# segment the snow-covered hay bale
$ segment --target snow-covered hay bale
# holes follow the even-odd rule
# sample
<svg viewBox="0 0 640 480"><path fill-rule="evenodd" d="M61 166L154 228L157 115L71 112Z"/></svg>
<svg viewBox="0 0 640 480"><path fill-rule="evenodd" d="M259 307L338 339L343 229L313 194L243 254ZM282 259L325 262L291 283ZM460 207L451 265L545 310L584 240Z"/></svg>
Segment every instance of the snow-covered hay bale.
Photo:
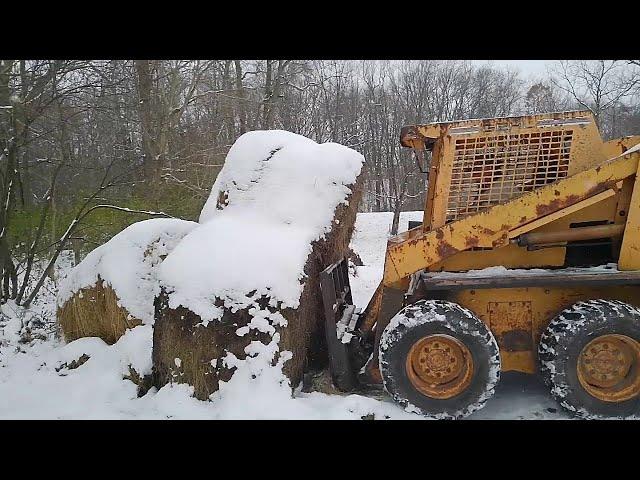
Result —
<svg viewBox="0 0 640 480"><path fill-rule="evenodd" d="M103 245L95 249L71 271L61 284L57 300L57 318L64 337L67 342L83 337L99 337L109 344L115 343L127 329L143 324L152 324L154 320L154 299L160 291L156 268L184 236L199 224L189 221L162 218L146 220L132 224Z"/></svg>
<svg viewBox="0 0 640 480"><path fill-rule="evenodd" d="M327 359L324 337L324 318L319 281L319 272L347 252L362 192L361 171L364 159L358 152L334 143L319 144L307 138L284 131L254 131L241 136L232 147L200 217L200 226L187 235L158 269L163 291L156 301L153 360L156 385L160 387L170 381L193 385L197 399L206 399L220 387L220 381L228 382L244 361L253 361L251 380L260 375L255 358L264 354L267 364L284 366L283 371L293 386L299 383L306 365L323 366Z"/></svg>
<svg viewBox="0 0 640 480"><path fill-rule="evenodd" d="M98 337L110 344L115 343L126 330L142 324L140 320L129 314L126 309L120 306L115 291L109 286L104 284L101 279L95 285L81 289L61 306L58 306L57 318L64 337L67 342L84 337Z"/></svg>

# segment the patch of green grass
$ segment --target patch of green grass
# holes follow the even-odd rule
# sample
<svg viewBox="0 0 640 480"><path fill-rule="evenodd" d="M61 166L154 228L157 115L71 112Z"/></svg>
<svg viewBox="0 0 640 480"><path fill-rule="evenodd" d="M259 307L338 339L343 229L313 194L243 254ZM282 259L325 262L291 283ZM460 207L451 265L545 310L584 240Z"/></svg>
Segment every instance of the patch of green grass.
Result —
<svg viewBox="0 0 640 480"><path fill-rule="evenodd" d="M189 220L197 220L204 201L179 186L163 186L161 193L154 202L147 193L142 191L133 191L116 201L100 202L138 210L164 212L174 217ZM148 215L118 211L111 209L97 209L90 213L82 222L73 235L82 240L72 240L83 256L90 251L107 241L132 223L152 218ZM76 200L50 210L47 217L43 234L38 249L43 250L40 255L46 257L52 253L52 248L46 249L60 238L66 230L84 201L85 195L77 191ZM41 207L32 207L18 210L13 214L8 234L9 243L17 258L25 254L35 235L40 221Z"/></svg>

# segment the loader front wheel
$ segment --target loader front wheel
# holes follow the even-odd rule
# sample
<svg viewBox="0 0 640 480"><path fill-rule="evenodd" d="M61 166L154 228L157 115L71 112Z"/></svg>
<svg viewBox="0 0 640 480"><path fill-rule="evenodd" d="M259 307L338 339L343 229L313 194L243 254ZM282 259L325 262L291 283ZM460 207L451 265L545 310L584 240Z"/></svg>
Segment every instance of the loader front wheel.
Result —
<svg viewBox="0 0 640 480"><path fill-rule="evenodd" d="M379 363L385 389L394 399L408 410L431 418L454 419L464 417L481 408L492 395L499 379L500 361L498 346L492 334L482 321L470 311L455 303L439 300L422 300L403 309L390 321L380 338Z"/></svg>
<svg viewBox="0 0 640 480"><path fill-rule="evenodd" d="M563 407L583 418L632 418L640 414L640 310L621 301L591 300L577 303L561 312L553 319L541 337L538 353L541 373L553 396Z"/></svg>

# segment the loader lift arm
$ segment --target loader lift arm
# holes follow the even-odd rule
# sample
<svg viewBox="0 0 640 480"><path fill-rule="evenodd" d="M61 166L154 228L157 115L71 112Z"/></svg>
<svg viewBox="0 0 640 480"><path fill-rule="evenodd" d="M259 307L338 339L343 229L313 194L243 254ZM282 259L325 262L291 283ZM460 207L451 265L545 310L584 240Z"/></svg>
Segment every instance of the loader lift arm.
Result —
<svg viewBox="0 0 640 480"><path fill-rule="evenodd" d="M431 231L425 231L420 226L389 239L385 263L383 285L390 287L396 287L412 274L457 253L475 247L489 247L496 248L508 245L511 232L525 233L543 224L540 220L548 217L549 221L557 219L557 213L570 207L591 204L590 199L613 195L619 190L618 183L635 175L638 171L640 151L634 150L596 166L522 195L502 204L496 205L478 213L447 224ZM640 191L635 187L630 210L627 214L627 223L640 216ZM640 269L640 258L621 254L621 270ZM640 249L639 245L633 243L631 235L625 235L627 250Z"/></svg>

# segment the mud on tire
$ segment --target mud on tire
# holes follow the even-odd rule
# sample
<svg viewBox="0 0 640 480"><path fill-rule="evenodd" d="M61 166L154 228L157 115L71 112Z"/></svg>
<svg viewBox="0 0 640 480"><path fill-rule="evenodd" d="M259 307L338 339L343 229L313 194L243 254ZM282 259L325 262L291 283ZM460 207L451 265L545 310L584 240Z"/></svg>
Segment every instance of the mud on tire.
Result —
<svg viewBox="0 0 640 480"><path fill-rule="evenodd" d="M422 300L401 310L389 323L381 336L379 352L379 364L385 390L400 404L408 410L431 418L444 419L457 419L467 416L483 407L485 403L493 394L500 375L500 359L498 345L493 335L483 322L469 310L455 303L441 300ZM467 387L461 392L453 397L444 399L432 398L420 392L409 379L406 366L406 359L413 345L427 335L444 334L455 338L464 344L471 354L473 361L472 377Z"/></svg>
<svg viewBox="0 0 640 480"><path fill-rule="evenodd" d="M640 413L640 396L616 403L601 400L589 394L580 383L577 372L579 355L586 345L600 335L613 334L624 335L640 342L640 309L622 302L606 300L590 300L577 303L559 313L550 323L543 333L539 344L538 353L540 372L552 395L564 408L583 418L613 419L618 418L637 418Z"/></svg>

